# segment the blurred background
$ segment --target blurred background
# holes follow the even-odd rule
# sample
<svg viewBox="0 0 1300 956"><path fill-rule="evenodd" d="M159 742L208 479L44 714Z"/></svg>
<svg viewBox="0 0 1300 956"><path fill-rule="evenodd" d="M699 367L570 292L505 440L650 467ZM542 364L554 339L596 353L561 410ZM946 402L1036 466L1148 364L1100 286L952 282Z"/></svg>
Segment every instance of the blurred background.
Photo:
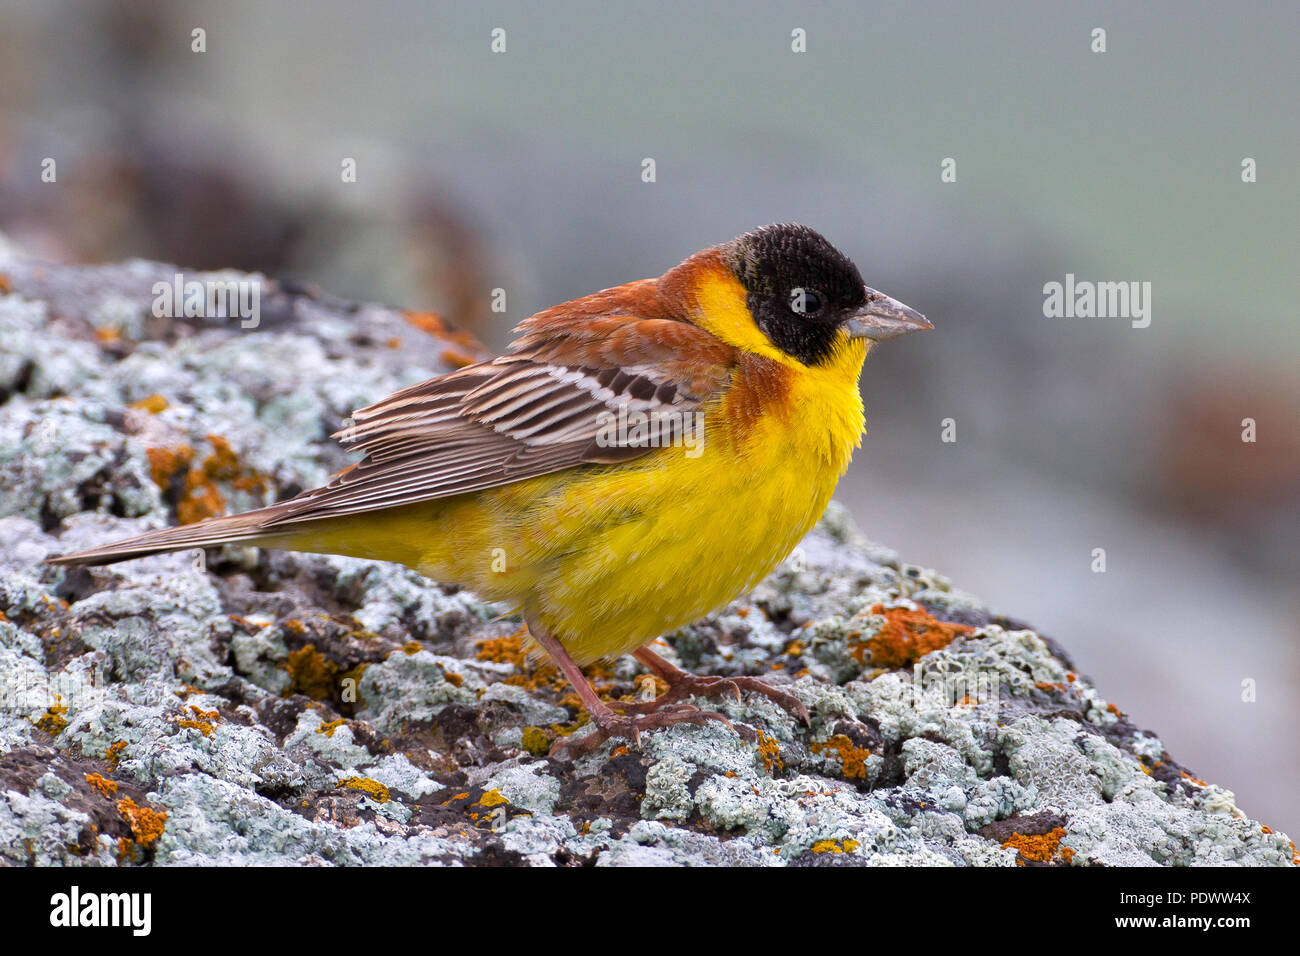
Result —
<svg viewBox="0 0 1300 956"><path fill-rule="evenodd" d="M0 0L0 232L36 257L93 262L140 256L197 268L234 267L309 282L337 295L441 312L498 348L515 322L553 303L664 270L694 251L771 221L804 221L858 262L868 283L927 313L938 331L880 347L862 378L870 433L839 493L866 533L1062 642L1105 694L1203 777L1235 790L1241 808L1274 827L1300 833L1300 415L1297 178L1300 7L1291 0L1210 3L738 4L670 0L641 4L431 4L417 0L167 3ZM1078 279L1152 283L1151 326L1139 330L1123 319L1045 319L1043 285ZM508 313L491 312L491 289L506 289ZM57 183L41 181L44 158L56 159ZM1241 441L1243 418L1256 420L1257 442ZM1093 548L1106 549L1106 573L1093 573ZM344 158L356 160L356 183L341 181ZM955 159L956 182L940 181L944 159ZM1256 161L1257 182L1241 181L1245 158ZM1093 29L1105 29L1106 52L1093 52ZM655 160L655 182L642 181L643 159ZM957 441L940 440L950 417Z"/></svg>

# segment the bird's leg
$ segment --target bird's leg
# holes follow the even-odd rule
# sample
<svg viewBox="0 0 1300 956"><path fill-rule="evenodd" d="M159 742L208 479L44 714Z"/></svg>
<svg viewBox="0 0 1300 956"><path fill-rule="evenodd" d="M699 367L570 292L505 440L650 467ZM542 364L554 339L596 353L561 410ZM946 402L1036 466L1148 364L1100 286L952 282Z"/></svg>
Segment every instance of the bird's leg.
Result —
<svg viewBox="0 0 1300 956"><path fill-rule="evenodd" d="M653 652L646 646L635 651L633 656L656 676L668 683L668 690L653 701L645 702L615 702L615 706L629 713L651 714L660 707L674 706L676 702L691 696L716 697L732 694L739 701L743 689L766 697L805 723L810 723L806 707L795 697L754 677L715 677L695 675L672 664Z"/></svg>
<svg viewBox="0 0 1300 956"><path fill-rule="evenodd" d="M643 715L630 716L616 713L600 699L577 665L557 639L540 628L529 625L531 635L556 663L577 692L596 729L580 738L560 738L551 748L551 755L581 756L611 737L624 737L639 747L641 731L671 726L680 723L704 724L712 720L720 721L734 730L733 724L723 715L715 712L703 711L687 704L672 704Z"/></svg>

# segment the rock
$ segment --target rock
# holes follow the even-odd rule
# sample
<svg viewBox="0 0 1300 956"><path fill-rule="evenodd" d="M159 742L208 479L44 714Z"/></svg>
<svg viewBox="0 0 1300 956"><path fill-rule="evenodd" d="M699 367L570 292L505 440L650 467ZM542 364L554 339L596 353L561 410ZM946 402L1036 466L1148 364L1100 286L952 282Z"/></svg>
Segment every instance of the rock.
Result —
<svg viewBox="0 0 1300 956"><path fill-rule="evenodd" d="M557 735L584 731L574 695L552 666L524 661L514 621L469 593L380 562L239 548L163 556L97 569L59 569L40 563L44 556L214 513L252 508L318 483L349 460L328 436L353 410L403 386L483 356L477 345L430 316L333 300L318 293L228 272L223 278L260 283L261 322L153 316L153 285L178 271L154 262L79 268L33 263L0 249L0 628L0 859L43 864L402 864L940 866L1292 865L1298 859L1289 838L1243 816L1229 791L1197 779L1103 697L1056 644L1025 625L996 615L938 575L862 538L838 505L775 573L732 605L665 638L662 654L702 673L763 675L799 696L814 716L810 730L761 698L716 705L761 734L752 745L718 724L649 733L638 750L616 740L571 764L544 756ZM590 670L601 694L638 694L638 666L628 657Z"/></svg>

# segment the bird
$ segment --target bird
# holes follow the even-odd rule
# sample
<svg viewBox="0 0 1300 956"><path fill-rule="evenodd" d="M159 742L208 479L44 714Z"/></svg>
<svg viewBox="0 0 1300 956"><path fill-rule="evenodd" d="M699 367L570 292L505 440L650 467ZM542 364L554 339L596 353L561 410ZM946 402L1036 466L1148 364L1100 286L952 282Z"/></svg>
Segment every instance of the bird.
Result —
<svg viewBox="0 0 1300 956"><path fill-rule="evenodd" d="M921 313L866 285L856 265L817 231L794 222L765 226L692 255L658 277L625 283L541 311L522 321L504 354L412 385L356 412L334 436L363 457L324 484L271 506L145 534L47 560L56 565L100 565L168 551L235 544L399 562L436 581L461 585L523 617L532 655L547 654L575 689L595 730L556 739L552 755L575 758L614 736L640 745L642 733L682 723L732 722L720 712L697 708L688 699L761 694L807 723L808 711L795 695L754 677L695 675L651 651L650 643L728 604L775 570L819 520L866 429L859 379L868 351L878 342L934 327ZM581 667L630 653L668 688L652 701L603 701L585 677Z"/></svg>

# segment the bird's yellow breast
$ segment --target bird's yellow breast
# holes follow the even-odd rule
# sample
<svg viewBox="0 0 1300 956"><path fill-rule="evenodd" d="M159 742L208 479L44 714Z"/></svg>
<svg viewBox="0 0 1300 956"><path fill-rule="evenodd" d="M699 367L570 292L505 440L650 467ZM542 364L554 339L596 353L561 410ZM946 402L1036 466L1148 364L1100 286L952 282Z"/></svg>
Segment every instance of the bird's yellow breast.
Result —
<svg viewBox="0 0 1300 956"><path fill-rule="evenodd" d="M744 386L731 389L705 414L703 452L693 458L681 447L662 448L630 463L574 469L446 502L435 517L436 529L416 566L434 579L459 581L487 596L513 604L560 639L579 664L630 651L729 602L769 574L819 519L863 432L863 412L856 381L866 347L848 341L835 363L807 376L784 376L785 393L771 406L737 410L737 403L755 403L755 396Z"/></svg>

